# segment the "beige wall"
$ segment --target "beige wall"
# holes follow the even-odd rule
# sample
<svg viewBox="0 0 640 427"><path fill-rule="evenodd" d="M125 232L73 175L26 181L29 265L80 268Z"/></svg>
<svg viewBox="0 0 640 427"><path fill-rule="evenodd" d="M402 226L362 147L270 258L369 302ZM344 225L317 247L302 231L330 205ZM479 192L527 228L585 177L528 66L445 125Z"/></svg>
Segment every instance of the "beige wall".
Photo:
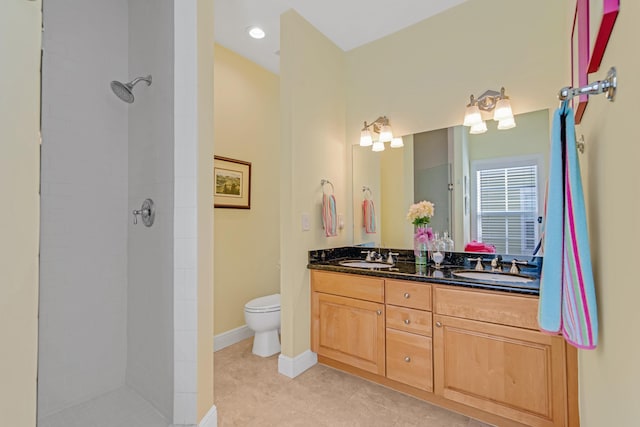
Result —
<svg viewBox="0 0 640 427"><path fill-rule="evenodd" d="M243 307L251 299L279 292L280 288L279 255L279 213L280 145L279 80L278 76L220 45L215 45L214 105L215 155L252 162L251 193L251 209L215 209L215 242L217 249L214 256L215 285L215 335L241 326L245 324Z"/></svg>
<svg viewBox="0 0 640 427"><path fill-rule="evenodd" d="M282 354L290 358L310 348L310 307L309 274L306 268L308 250L351 244L353 231L350 226L338 231L338 236L328 238L324 236L320 218L322 193L320 179L328 179L334 183L337 210L344 215L345 221L351 222L351 174L350 169L351 145L345 144L346 91L344 53L294 11L288 11L281 16L281 119L280 236L282 311ZM311 231L301 231L301 213L310 214Z"/></svg>
<svg viewBox="0 0 640 427"><path fill-rule="evenodd" d="M347 53L347 141L357 141L363 120L386 113L392 123L395 134L404 135L448 127L461 124L465 107L471 94L479 95L488 89L499 90L503 85L511 98L514 114L556 107L557 103L557 90L566 85L569 73L568 46L564 32L566 8L563 1L545 0L530 2L516 2L508 0L470 0L439 15Z"/></svg>
<svg viewBox="0 0 640 427"><path fill-rule="evenodd" d="M213 25L214 17L213 0L197 0L198 93L198 173L197 180L198 220L197 224L198 236L198 304L197 395L197 419L201 421L214 404L213 371L214 290L214 281L212 260L213 256L213 181L212 162L214 147L214 137L212 117L214 113L213 89L214 73Z"/></svg>
<svg viewBox="0 0 640 427"><path fill-rule="evenodd" d="M471 0L432 18L344 54L293 11L283 15L281 33L281 101L282 125L281 230L283 351L284 355L296 355L309 348L309 294L308 273L305 269L307 250L351 243L351 226L347 225L338 238L324 238L319 223L320 178L330 178L335 182L339 205L349 204L349 212L345 212L345 221L351 219L351 150L343 147L357 143L362 122L383 115L389 116L396 134L406 135L460 124L469 95L505 86L512 99L514 114L556 107L556 91L566 84L568 43L563 43L567 11L564 4L551 0L532 2L514 2L507 0ZM300 214L312 210L312 233L300 233ZM500 47L491 50L495 40L501 40ZM480 39L492 41L472 46ZM501 25L481 25L485 21Z"/></svg>
<svg viewBox="0 0 640 427"><path fill-rule="evenodd" d="M595 351L581 351L579 355L581 420L584 427L614 426L638 426L637 406L640 401L640 366L637 361L640 350L637 327L640 323L640 312L637 304L640 297L637 263L640 229L638 214L640 207L639 172L640 147L637 136L638 93L640 93L640 59L635 52L640 33L637 23L640 16L640 3L628 1L624 3L599 71L589 76L589 82L604 78L609 67L616 66L619 74L619 89L614 103L608 102L603 95L591 97L581 124L576 131L577 135L584 134L586 146L584 154L579 155L586 197L587 215L597 296L600 331L599 345Z"/></svg>
<svg viewBox="0 0 640 427"><path fill-rule="evenodd" d="M3 0L0 4L0 67L2 74L0 81L0 191L3 206L0 212L0 319L0 423L4 425L34 426L36 421L37 318L38 308L39 158L40 52L41 1L28 2L17 0Z"/></svg>

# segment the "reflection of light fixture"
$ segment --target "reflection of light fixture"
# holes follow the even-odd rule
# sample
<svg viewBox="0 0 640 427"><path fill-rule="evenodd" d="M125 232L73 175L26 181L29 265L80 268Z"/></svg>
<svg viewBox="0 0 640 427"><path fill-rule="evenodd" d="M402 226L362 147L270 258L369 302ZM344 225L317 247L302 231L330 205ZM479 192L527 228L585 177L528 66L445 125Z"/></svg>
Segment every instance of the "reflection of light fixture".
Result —
<svg viewBox="0 0 640 427"><path fill-rule="evenodd" d="M516 126L509 99L505 94L504 86L499 93L489 89L476 99L472 94L470 97L470 102L467 106L464 119L463 125L471 127L470 134L479 134L487 131L486 124L482 117L481 111L488 112L493 111L493 119L498 122L498 129L502 130L506 129L510 129Z"/></svg>
<svg viewBox="0 0 640 427"><path fill-rule="evenodd" d="M403 141L404 140L400 137L394 137L391 142L390 147L393 148L400 148L404 146Z"/></svg>
<svg viewBox="0 0 640 427"><path fill-rule="evenodd" d="M394 148L403 147L402 138L394 138L391 127L389 123L389 119L385 116L379 116L376 120L369 124L365 121L361 131L360 142L360 146L366 147L371 145L373 151L383 151L385 148L383 143L391 142L390 147ZM372 130L379 135L377 141L373 141Z"/></svg>

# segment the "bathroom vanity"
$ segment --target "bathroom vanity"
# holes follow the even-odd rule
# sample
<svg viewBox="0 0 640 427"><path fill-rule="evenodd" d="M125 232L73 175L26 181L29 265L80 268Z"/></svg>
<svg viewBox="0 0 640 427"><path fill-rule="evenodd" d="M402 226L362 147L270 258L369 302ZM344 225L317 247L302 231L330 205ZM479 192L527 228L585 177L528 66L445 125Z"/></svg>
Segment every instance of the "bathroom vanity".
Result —
<svg viewBox="0 0 640 427"><path fill-rule="evenodd" d="M561 337L544 334L538 331L537 314L538 296L533 286L523 289L470 280L460 280L448 272L428 270L412 274L393 269L348 268L331 259L315 262L310 256L311 282L311 347L318 355L319 362L363 377L430 402L499 426L577 426L577 368L576 353Z"/></svg>

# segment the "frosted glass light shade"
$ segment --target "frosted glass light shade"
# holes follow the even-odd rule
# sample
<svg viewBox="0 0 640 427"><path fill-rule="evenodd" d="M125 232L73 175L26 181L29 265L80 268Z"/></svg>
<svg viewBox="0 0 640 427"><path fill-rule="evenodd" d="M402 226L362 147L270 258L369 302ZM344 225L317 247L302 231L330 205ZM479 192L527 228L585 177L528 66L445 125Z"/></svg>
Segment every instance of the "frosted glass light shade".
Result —
<svg viewBox="0 0 640 427"><path fill-rule="evenodd" d="M481 134L486 132L487 130L486 122L482 121L480 123L472 125L470 129L470 134Z"/></svg>
<svg viewBox="0 0 640 427"><path fill-rule="evenodd" d="M377 152L383 151L385 150L384 143L380 140L374 142L372 147L372 151Z"/></svg>
<svg viewBox="0 0 640 427"><path fill-rule="evenodd" d="M471 105L466 108L464 120L463 125L466 126L470 126L477 125L482 122L482 119L480 111L477 105Z"/></svg>
<svg viewBox="0 0 640 427"><path fill-rule="evenodd" d="M391 142L390 147L393 148L400 148L404 146L403 141L404 140L400 137L394 137Z"/></svg>
<svg viewBox="0 0 640 427"><path fill-rule="evenodd" d="M360 140L360 144L358 145L365 147L371 146L373 143L371 132L367 129L363 129L361 132Z"/></svg>
<svg viewBox="0 0 640 427"><path fill-rule="evenodd" d="M510 129L516 127L516 125L515 121L513 117L509 118L507 118L500 120L497 127L499 130L503 130Z"/></svg>
<svg viewBox="0 0 640 427"><path fill-rule="evenodd" d="M497 102L494 112L494 117L492 118L496 121L499 121L507 119L513 119L513 115L509 100L507 99L502 99Z"/></svg>
<svg viewBox="0 0 640 427"><path fill-rule="evenodd" d="M379 137L380 142L384 143L385 142L391 142L393 138L393 136L391 128L389 125L382 125L380 129L380 139Z"/></svg>

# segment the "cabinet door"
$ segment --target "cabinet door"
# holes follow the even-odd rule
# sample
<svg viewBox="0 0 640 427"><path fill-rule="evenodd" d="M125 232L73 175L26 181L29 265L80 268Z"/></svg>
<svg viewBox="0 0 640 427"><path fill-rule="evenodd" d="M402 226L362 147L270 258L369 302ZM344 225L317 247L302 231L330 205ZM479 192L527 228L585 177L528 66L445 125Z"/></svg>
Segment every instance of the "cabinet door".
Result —
<svg viewBox="0 0 640 427"><path fill-rule="evenodd" d="M312 298L312 349L319 355L324 356L379 375L385 375L385 340L384 305L379 303L314 292Z"/></svg>
<svg viewBox="0 0 640 427"><path fill-rule="evenodd" d="M531 426L565 426L565 407L566 385L564 341L560 338L524 329L439 315L434 315L433 341L434 345L434 383L435 393L452 400L521 422Z"/></svg>

